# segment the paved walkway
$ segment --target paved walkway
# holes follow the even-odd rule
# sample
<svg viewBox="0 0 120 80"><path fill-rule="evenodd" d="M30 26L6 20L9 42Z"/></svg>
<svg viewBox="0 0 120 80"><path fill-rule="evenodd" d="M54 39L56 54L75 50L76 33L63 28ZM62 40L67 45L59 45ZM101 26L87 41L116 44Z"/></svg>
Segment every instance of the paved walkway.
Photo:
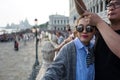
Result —
<svg viewBox="0 0 120 80"><path fill-rule="evenodd" d="M20 42L20 46L19 51L14 51L14 45L13 47L14 43L13 42L1 43L0 44L0 80L28 80L28 78L29 78L32 71L32 68L35 61L35 43L34 41L31 41L27 42L27 46L26 44L25 46L23 42ZM38 53L39 53L38 55L40 56L41 55L40 52L40 45L39 43L39 47L38 51L39 49ZM41 59L39 56L39 61L41 61Z"/></svg>

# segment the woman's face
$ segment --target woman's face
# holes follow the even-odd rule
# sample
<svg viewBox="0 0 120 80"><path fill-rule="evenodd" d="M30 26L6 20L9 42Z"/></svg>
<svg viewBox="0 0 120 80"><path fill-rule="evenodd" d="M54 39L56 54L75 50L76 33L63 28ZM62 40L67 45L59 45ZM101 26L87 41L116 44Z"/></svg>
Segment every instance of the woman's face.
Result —
<svg viewBox="0 0 120 80"><path fill-rule="evenodd" d="M81 18L78 22L78 26L77 24L76 29L78 33L77 34L79 39L86 45L88 45L90 41L93 37L93 36L95 33L95 27L91 26L86 22L85 18Z"/></svg>

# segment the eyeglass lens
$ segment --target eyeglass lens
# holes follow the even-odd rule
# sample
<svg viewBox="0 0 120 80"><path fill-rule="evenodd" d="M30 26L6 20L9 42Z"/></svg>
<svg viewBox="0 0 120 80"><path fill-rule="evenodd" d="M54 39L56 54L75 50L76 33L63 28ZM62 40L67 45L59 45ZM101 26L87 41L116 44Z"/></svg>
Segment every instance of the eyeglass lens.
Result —
<svg viewBox="0 0 120 80"><path fill-rule="evenodd" d="M85 32L93 32L94 28L93 26L86 26L85 30L87 31ZM82 25L80 25L76 27L76 30L79 32L83 32L84 28L84 26Z"/></svg>

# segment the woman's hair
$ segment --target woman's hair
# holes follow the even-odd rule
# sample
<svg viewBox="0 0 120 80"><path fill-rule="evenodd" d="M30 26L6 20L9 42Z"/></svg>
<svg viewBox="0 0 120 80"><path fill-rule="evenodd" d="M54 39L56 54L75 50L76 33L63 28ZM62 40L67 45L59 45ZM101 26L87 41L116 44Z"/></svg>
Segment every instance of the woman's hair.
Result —
<svg viewBox="0 0 120 80"><path fill-rule="evenodd" d="M80 19L85 18L83 17L79 17L76 21L76 27L78 24Z"/></svg>
<svg viewBox="0 0 120 80"><path fill-rule="evenodd" d="M77 19L76 20L74 24L76 25L74 25L75 31L78 24L80 19L84 17L80 17Z"/></svg>

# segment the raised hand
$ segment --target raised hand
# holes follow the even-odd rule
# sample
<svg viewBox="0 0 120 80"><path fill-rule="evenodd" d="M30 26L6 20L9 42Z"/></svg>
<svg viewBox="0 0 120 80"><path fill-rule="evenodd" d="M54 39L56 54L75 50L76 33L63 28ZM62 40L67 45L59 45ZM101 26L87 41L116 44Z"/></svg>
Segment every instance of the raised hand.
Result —
<svg viewBox="0 0 120 80"><path fill-rule="evenodd" d="M74 0L75 2L75 6L77 11L79 15L81 15L87 10L85 5L83 1L84 0Z"/></svg>

